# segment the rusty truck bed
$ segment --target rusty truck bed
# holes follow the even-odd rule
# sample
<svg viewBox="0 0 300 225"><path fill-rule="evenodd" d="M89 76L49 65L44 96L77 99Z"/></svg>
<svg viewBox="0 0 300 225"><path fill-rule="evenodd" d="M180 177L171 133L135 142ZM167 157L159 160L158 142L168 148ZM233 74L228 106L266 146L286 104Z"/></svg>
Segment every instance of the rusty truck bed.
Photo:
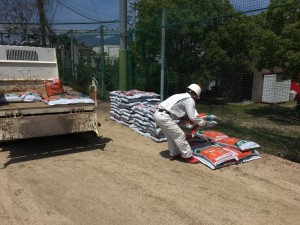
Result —
<svg viewBox="0 0 300 225"><path fill-rule="evenodd" d="M94 104L89 104L57 105L51 106L43 102L28 102L24 103L12 103L3 105L0 105L0 142L21 139L65 134L94 131L98 136L98 128L99 124L97 120L97 116L95 112L95 108Z"/></svg>
<svg viewBox="0 0 300 225"><path fill-rule="evenodd" d="M27 116L45 114L70 113L79 112L84 112L93 111L95 107L94 104L75 104L55 105L51 106L43 102L21 102L23 103L18 103L0 104L0 117L6 117L23 116Z"/></svg>
<svg viewBox="0 0 300 225"><path fill-rule="evenodd" d="M85 103L81 104L76 103L68 104L49 105L44 102L19 102L15 103L0 104L0 142L29 138L41 137L82 132L95 132L98 136L98 127L99 125L95 108L96 104L89 104ZM0 76L0 94L13 94L22 95L27 91L39 92L44 101L54 93L48 91L46 82L51 82L54 84L55 80L59 79L57 58L56 57L56 49L52 48L0 45L0 65L1 69ZM59 89L59 93L76 97L83 95L81 93L68 86L61 87L61 83L53 89ZM93 80L89 92L96 100L96 96L95 80ZM3 102L14 101L10 99L2 98Z"/></svg>

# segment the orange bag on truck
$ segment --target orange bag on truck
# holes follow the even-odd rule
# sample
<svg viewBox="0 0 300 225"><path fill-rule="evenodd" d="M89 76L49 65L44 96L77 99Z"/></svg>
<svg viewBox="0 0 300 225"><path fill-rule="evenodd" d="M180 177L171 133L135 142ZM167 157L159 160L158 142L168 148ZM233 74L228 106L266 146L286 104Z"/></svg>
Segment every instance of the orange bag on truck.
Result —
<svg viewBox="0 0 300 225"><path fill-rule="evenodd" d="M64 94L64 89L62 83L60 79L55 79L52 81L44 81L46 92L49 98L50 97L56 95L60 95Z"/></svg>

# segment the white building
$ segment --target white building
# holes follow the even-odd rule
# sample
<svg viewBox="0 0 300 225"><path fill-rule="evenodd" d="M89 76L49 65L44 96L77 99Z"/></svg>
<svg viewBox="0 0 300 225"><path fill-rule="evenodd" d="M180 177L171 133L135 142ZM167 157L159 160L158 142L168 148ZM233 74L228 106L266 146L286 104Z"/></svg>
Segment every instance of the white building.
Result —
<svg viewBox="0 0 300 225"><path fill-rule="evenodd" d="M108 56L108 58L109 62L113 62L119 58L119 52L120 46L118 45L104 45L104 51ZM93 47L93 49L95 52L100 53L100 47Z"/></svg>

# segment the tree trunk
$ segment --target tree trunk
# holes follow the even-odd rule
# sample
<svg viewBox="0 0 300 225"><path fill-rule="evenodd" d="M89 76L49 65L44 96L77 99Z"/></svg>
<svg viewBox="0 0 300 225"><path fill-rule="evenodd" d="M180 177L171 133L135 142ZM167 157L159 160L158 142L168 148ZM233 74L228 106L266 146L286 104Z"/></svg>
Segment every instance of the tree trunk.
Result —
<svg viewBox="0 0 300 225"><path fill-rule="evenodd" d="M41 39L42 46L46 46L46 20L44 8L44 0L37 0L37 5L39 12L40 23Z"/></svg>

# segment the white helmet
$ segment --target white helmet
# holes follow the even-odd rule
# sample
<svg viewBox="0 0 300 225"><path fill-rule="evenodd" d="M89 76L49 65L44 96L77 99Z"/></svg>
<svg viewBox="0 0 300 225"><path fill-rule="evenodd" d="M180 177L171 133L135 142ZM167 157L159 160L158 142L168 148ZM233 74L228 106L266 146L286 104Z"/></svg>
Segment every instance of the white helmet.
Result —
<svg viewBox="0 0 300 225"><path fill-rule="evenodd" d="M199 100L201 92L201 90L200 86L196 84L192 84L188 86L188 90L189 89L196 93L196 94Z"/></svg>

